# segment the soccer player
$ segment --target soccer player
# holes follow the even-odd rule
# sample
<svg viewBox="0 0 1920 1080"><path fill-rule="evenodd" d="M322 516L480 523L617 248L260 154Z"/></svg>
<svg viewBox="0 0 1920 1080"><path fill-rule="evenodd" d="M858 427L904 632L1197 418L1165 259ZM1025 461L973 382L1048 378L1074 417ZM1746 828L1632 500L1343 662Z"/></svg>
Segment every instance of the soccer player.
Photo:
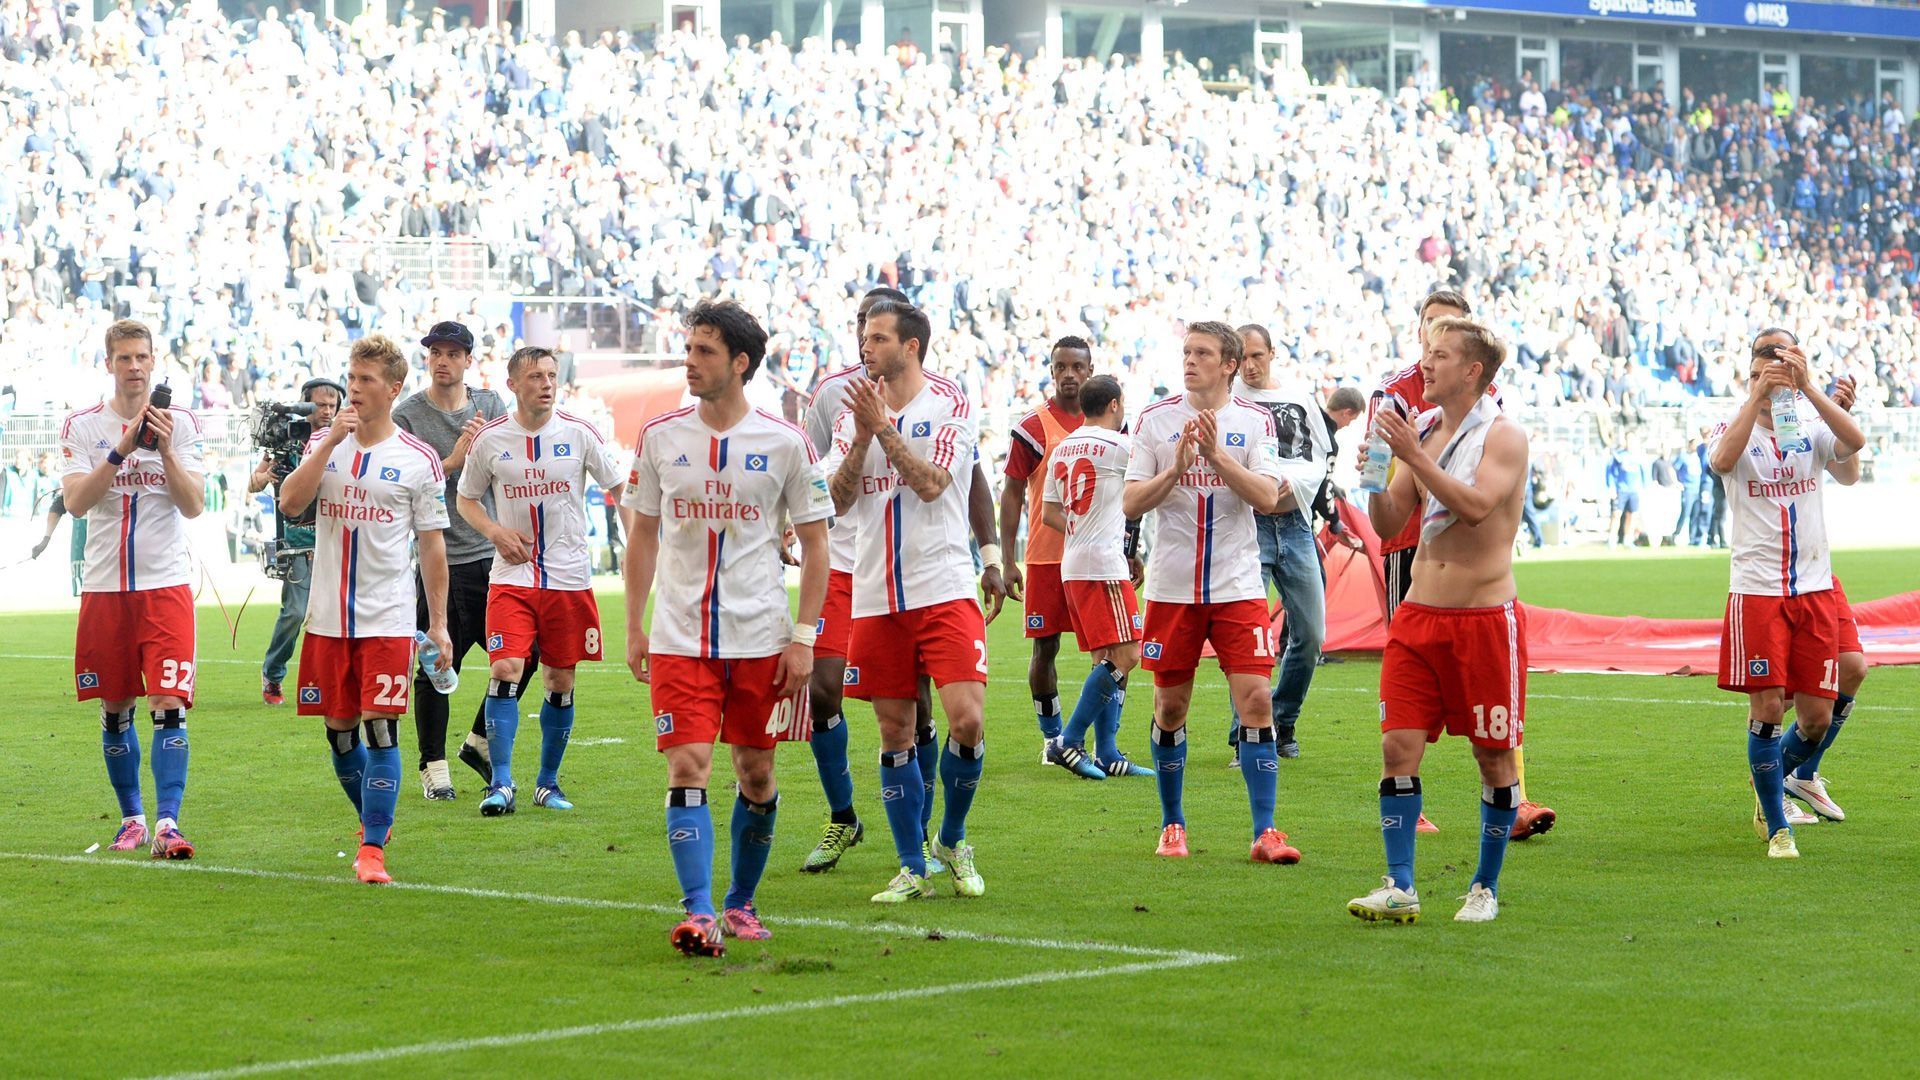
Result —
<svg viewBox="0 0 1920 1080"><path fill-rule="evenodd" d="M1130 768L1116 740L1124 705L1127 675L1138 664L1142 624L1134 591L1138 565L1131 555L1138 538L1138 522L1126 519L1121 505L1131 447L1124 432L1125 408L1119 381L1105 375L1090 378L1079 389L1085 424L1054 447L1044 485L1041 520L1064 537L1059 570L1071 625L1082 652L1091 653L1093 664L1074 709L1054 747L1062 765L1084 778L1099 780L1111 775L1155 775L1151 770ZM1096 754L1089 760L1083 742L1090 727L1095 732Z"/></svg>
<svg viewBox="0 0 1920 1080"><path fill-rule="evenodd" d="M1274 512L1290 489L1282 478L1272 417L1264 408L1231 396L1231 385L1245 353L1238 333L1226 323L1204 321L1191 324L1183 345L1184 392L1143 409L1133 438L1122 504L1127 519L1158 510L1147 581L1142 665L1154 674L1153 750L1164 824L1156 855L1188 857L1182 795L1186 756L1186 720L1203 643L1211 643L1243 721L1240 763L1249 796L1254 838L1249 857L1259 863L1294 864L1301 854L1274 825L1278 761L1266 690L1274 662L1272 634L1260 572L1254 515Z"/></svg>
<svg viewBox="0 0 1920 1080"><path fill-rule="evenodd" d="M106 366L114 385L110 398L67 416L61 429L61 496L67 511L87 521L74 665L78 699L101 701L103 756L122 816L110 850L133 851L149 841L140 778L140 743L135 729L135 699L146 696L154 729L151 764L158 804L150 850L153 858L190 859L195 850L178 828L190 757L185 715L193 703L196 655L195 614L191 589L192 565L184 523L204 510L203 435L198 419L180 407L155 408L149 401L155 358L150 330L142 323L123 319L112 324L105 334Z"/></svg>
<svg viewBox="0 0 1920 1080"><path fill-rule="evenodd" d="M1425 344L1434 323L1443 318L1468 318L1471 313L1470 303L1457 291L1441 289L1424 297L1418 312L1423 358L1398 372L1373 393L1368 402L1368 430L1383 407L1410 422L1435 406L1425 396L1422 368ZM1394 535L1382 534L1383 562L1387 585L1387 620L1390 626L1398 607L1410 589L1421 529L1419 515L1409 515L1404 527ZM1557 821L1557 814L1552 809L1525 799L1524 754L1515 754L1523 794L1511 839L1520 840L1549 831ZM1436 833L1439 829L1422 813L1416 820L1417 832ZM1499 406L1502 400L1496 386L1490 383L1485 391ZM1357 450L1363 463L1368 440L1362 439Z"/></svg>
<svg viewBox="0 0 1920 1080"><path fill-rule="evenodd" d="M419 342L426 351L427 386L404 399L393 411L396 425L440 454L448 503L457 509L458 483L474 438L483 425L507 415L507 405L493 390L467 385L464 380L472 361L474 334L458 321L437 322ZM493 545L455 512L444 535L450 575L447 602L453 670L460 670L468 651L486 641L486 613L494 552ZM414 714L423 795L434 802L457 797L445 758L450 709L448 698L434 691L425 671L418 671L414 684ZM483 697L457 756L491 784ZM429 623L425 585L416 575L416 626L423 631ZM538 664L531 657L514 692L522 696ZM481 499L491 512L491 494Z"/></svg>
<svg viewBox="0 0 1920 1080"><path fill-rule="evenodd" d="M857 548L852 601L853 620L845 679L847 695L872 702L879 726L881 794L901 869L874 902L898 903L929 896L927 849L949 870L957 895L982 896L986 888L965 833L966 818L982 775L984 692L988 669L984 617L976 596L967 520L977 426L970 405L957 385L923 369L932 331L924 313L913 306L888 301L870 308L861 347L868 378L850 383L827 470L836 513L853 516ZM937 687L948 722L948 739L939 770L945 793L943 820L937 837L926 836L925 799L914 724L918 676L925 673Z"/></svg>
<svg viewBox="0 0 1920 1080"><path fill-rule="evenodd" d="M419 573L426 586L430 622L425 635L441 651L440 668L450 666L451 646L446 629L447 571L443 533L448 524L440 455L395 425L391 412L410 369L404 354L385 336L371 335L355 341L349 355L346 408L309 440L304 460L280 486L284 512L297 516L317 499L315 556L306 635L300 654L296 700L298 716L323 716L335 773L361 820L361 843L354 863L358 880L372 885L392 882L384 859L397 805L401 771L396 725L408 706L414 663L415 626L408 560L417 538Z"/></svg>
<svg viewBox="0 0 1920 1080"><path fill-rule="evenodd" d="M1056 666L1061 634L1069 627L1070 613L1061 582L1062 534L1042 520L1042 497L1049 457L1056 446L1083 423L1078 391L1092 372L1091 346L1079 336L1065 336L1054 343L1051 350L1052 398L1027 414L1012 429L1000 501L1000 538L1003 551L1015 551L1023 511L1029 517L1024 574L1019 560L1009 561L1004 572L1010 596L1024 601L1025 633L1031 644L1028 682L1043 740L1041 762L1069 766L1058 742L1063 727Z"/></svg>
<svg viewBox="0 0 1920 1080"><path fill-rule="evenodd" d="M1720 655L1719 686L1749 697L1748 761L1759 806L1755 824L1772 858L1798 858L1797 844L1786 814L1783 777L1814 756L1829 730L1840 682L1839 602L1832 578L1819 479L1830 462L1853 457L1866 443L1854 420L1809 379L1807 360L1792 332L1778 327L1763 329L1751 344L1749 396L1731 422L1716 426L1709 443L1709 466L1725 481L1731 522L1730 590ZM1774 434L1770 395L1785 388L1809 401L1819 421L1805 424L1800 445L1781 446ZM1796 722L1781 733L1788 693L1792 695Z"/></svg>
<svg viewBox="0 0 1920 1080"><path fill-rule="evenodd" d="M687 916L670 931L671 944L688 955L721 956L724 933L751 941L771 937L758 918L752 899L771 851L778 800L774 769L778 733L801 719L796 713L813 665L815 629L828 586L826 519L832 512L814 452L804 432L770 413L750 407L743 387L764 360L768 335L737 303L702 301L685 317L687 386L698 404L658 416L643 429L622 505L634 514L625 569L628 664L637 680L650 683L657 747L668 763L667 837ZM711 889L714 838L707 792L715 738L728 743L739 790L731 815L731 882L717 923ZM781 554L782 520L791 521L802 549L798 619L790 619ZM663 570L650 636L642 623L658 570Z"/></svg>
<svg viewBox="0 0 1920 1080"><path fill-rule="evenodd" d="M1308 386L1277 386L1272 373L1274 350L1269 330L1256 323L1240 327L1245 353L1235 393L1272 413L1281 468L1290 490L1277 512L1256 517L1263 584L1271 579L1285 611L1283 651L1269 701L1279 757L1291 759L1300 755L1295 729L1320 656L1325 634L1325 587L1318 544L1311 522L1312 503L1327 478L1333 439L1324 412ZM1237 716L1229 739L1237 745Z"/></svg>
<svg viewBox="0 0 1920 1080"><path fill-rule="evenodd" d="M497 553L490 575L486 644L491 667L484 705L492 777L479 809L483 816L513 815L517 807L512 757L519 724L517 687L537 646L546 696L539 715L542 738L533 804L549 809L570 811L574 806L560 788L558 776L574 721L575 670L578 663L602 659L601 629L593 590L585 496L588 477L604 488L616 488L623 478L608 443L591 423L554 407L560 380L553 351L524 346L509 357L506 382L515 399L515 411L480 428L472 441L457 494L460 517L492 543ZM490 493L494 509L491 515L479 499Z"/></svg>
<svg viewBox="0 0 1920 1080"><path fill-rule="evenodd" d="M1518 602L1511 564L1528 478L1528 436L1486 393L1505 358L1505 347L1485 327L1463 318L1442 318L1429 327L1421 368L1425 400L1434 406L1411 423L1390 409L1379 416L1377 430L1400 463L1384 492L1371 495L1368 515L1380 536L1396 535L1411 516L1423 524L1410 589L1391 628L1380 675L1383 761L1379 812L1389 870L1379 889L1349 902L1349 913L1366 920L1413 922L1421 912L1414 879L1415 827L1422 801L1419 767L1426 746L1444 732L1469 738L1482 782L1480 861L1456 921L1483 922L1497 918L1499 875L1520 800L1514 749L1522 742L1527 672L1525 613Z"/></svg>

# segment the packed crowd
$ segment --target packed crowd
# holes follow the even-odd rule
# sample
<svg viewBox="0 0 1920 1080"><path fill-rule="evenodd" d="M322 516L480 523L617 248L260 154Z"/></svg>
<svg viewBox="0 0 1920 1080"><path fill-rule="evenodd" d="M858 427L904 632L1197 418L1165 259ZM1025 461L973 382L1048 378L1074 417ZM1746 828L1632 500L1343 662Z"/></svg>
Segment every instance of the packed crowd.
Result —
<svg viewBox="0 0 1920 1080"><path fill-rule="evenodd" d="M1207 93L1194 72L999 52L950 66L937 56L860 58L846 47L669 35L649 49L623 33L545 42L507 32L319 21L308 11L235 23L156 0L126 1L91 29L64 26L47 0L4 0L0 15L0 257L5 375L23 408L71 406L98 393L99 331L118 314L156 326L175 386L192 384L194 405L215 410L287 393L312 373L336 373L349 339L377 330L407 341L442 317L490 328L477 347L479 378L497 387L514 332L498 305L401 274L372 257L343 266L335 245L384 237L475 236L524 291L621 296L664 315L715 292L739 298L777 331L771 375L799 391L852 357L849 296L877 281L904 288L934 316L937 363L1002 412L1044 390L1045 345L1065 332L1085 333L1143 402L1177 381L1180 320L1221 316L1274 326L1282 368L1321 384L1369 383L1406 360L1416 300L1438 282L1460 285L1517 349L1503 382L1520 405L1583 403L1612 412L1739 391L1741 346L1760 324L1788 321L1833 374L1853 374L1866 406L1920 403L1912 124L1889 104L1750 104L1493 84L1384 97Z"/></svg>

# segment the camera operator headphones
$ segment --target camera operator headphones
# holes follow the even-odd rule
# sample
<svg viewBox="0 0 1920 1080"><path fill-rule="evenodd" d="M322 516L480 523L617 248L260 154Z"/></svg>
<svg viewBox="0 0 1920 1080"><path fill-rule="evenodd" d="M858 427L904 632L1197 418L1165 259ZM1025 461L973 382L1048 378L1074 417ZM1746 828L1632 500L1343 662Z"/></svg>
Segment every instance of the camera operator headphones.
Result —
<svg viewBox="0 0 1920 1080"><path fill-rule="evenodd" d="M311 402L311 394L313 390L324 387L334 389L341 404L346 402L346 393L344 387L335 381L322 377L310 379L300 387L300 399L304 402Z"/></svg>

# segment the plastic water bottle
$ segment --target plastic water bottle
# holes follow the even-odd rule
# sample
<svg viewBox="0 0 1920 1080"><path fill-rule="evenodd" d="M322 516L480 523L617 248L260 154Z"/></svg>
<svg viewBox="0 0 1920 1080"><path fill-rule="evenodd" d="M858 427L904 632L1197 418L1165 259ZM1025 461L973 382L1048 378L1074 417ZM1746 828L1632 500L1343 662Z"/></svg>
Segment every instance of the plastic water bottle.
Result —
<svg viewBox="0 0 1920 1080"><path fill-rule="evenodd" d="M450 695L457 690L459 680L458 673L450 666L444 671L436 670L441 654L439 649L424 632L416 631L415 638L420 664L434 688L443 695Z"/></svg>
<svg viewBox="0 0 1920 1080"><path fill-rule="evenodd" d="M1377 425L1369 428L1366 457L1358 485L1360 492L1379 493L1387 490L1392 454L1391 449L1379 435Z"/></svg>
<svg viewBox="0 0 1920 1080"><path fill-rule="evenodd" d="M1792 389L1782 388L1771 392L1771 413L1774 426L1775 439L1782 452L1801 452L1809 449L1797 410L1797 395Z"/></svg>

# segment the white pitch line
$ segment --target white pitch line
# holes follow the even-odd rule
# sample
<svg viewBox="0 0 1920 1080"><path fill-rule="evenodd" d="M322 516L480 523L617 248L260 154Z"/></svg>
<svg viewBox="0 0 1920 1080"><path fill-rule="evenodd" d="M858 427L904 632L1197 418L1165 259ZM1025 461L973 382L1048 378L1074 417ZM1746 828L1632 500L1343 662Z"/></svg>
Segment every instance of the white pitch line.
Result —
<svg viewBox="0 0 1920 1080"><path fill-rule="evenodd" d="M1163 960L1181 959L1210 963L1229 962L1237 956L1089 941L1011 937L971 931L876 921L864 923L810 916L775 916L762 919L770 925L803 927L899 937L924 937L937 933L941 938L1060 951L1124 955ZM350 877L185 862L118 859L80 855L0 852L0 859L141 870L206 873L317 884L365 887ZM384 890L410 891L561 906L630 911L669 915L684 914L679 906L647 904L642 902L399 881L380 887Z"/></svg>
<svg viewBox="0 0 1920 1080"><path fill-rule="evenodd" d="M1209 954L1190 954L1158 960L1087 969L1048 971L1002 978L733 1008L457 1040L448 1040L287 1061L259 1063L223 1069L165 1075L154 1080L211 1080L341 1066L364 1065L423 1055L434 1055L544 1043L611 1034L654 1030L730 1020L760 1018L856 1005L1026 987L1060 982L1172 970L1229 961L1236 958Z"/></svg>

